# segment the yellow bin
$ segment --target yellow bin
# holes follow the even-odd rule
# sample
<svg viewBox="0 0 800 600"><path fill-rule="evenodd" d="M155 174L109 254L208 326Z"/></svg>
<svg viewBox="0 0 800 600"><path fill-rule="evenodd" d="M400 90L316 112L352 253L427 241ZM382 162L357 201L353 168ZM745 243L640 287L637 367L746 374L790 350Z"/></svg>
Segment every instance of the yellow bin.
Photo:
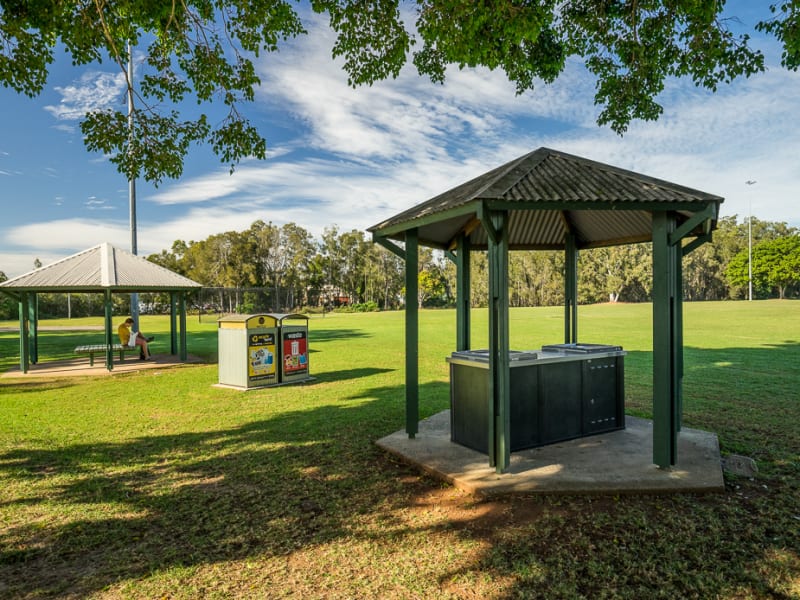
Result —
<svg viewBox="0 0 800 600"><path fill-rule="evenodd" d="M270 314L251 314L249 315L232 315L220 318L218 322L218 371L220 384L247 389L278 384L280 358L278 346L279 332L279 318Z"/></svg>

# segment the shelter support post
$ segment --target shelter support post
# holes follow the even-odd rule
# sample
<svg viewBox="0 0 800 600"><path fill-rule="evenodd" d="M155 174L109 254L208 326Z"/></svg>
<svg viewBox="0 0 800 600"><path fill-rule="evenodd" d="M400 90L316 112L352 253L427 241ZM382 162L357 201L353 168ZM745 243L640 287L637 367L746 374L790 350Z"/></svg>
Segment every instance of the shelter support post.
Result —
<svg viewBox="0 0 800 600"><path fill-rule="evenodd" d="M653 462L661 468L668 468L677 462L677 436L679 420L680 374L679 362L682 355L677 349L682 337L675 334L681 328L681 316L680 270L681 250L679 244L670 244L670 237L676 226L676 216L674 212L659 212L653 212Z"/></svg>
<svg viewBox="0 0 800 600"><path fill-rule="evenodd" d="M18 307L20 336L19 340L20 346L20 372L27 373L30 365L29 358L29 345L30 341L29 336L29 295L26 293L21 293L19 299L19 309Z"/></svg>
<svg viewBox="0 0 800 600"><path fill-rule="evenodd" d="M711 240L712 223L716 219L718 207L710 205L691 216L678 226L677 212L653 212L653 416L654 424L653 451L654 463L663 469L677 463L677 435L682 425L684 361L683 340L683 307L682 258L704 243ZM683 245L682 240L699 227L703 231L697 238Z"/></svg>
<svg viewBox="0 0 800 600"><path fill-rule="evenodd" d="M675 419L675 429L679 432L682 426L683 400L684 359L683 342L683 301L682 254L680 241L674 247L674 286L676 297L674 303L675 310L673 324L675 367L675 402L676 406Z"/></svg>
<svg viewBox="0 0 800 600"><path fill-rule="evenodd" d="M405 362L406 432L411 440L415 437L418 431L419 411L418 340L419 321L418 316L418 271L419 253L418 230L414 228L405 231L405 248L401 248L389 239L373 233L373 241L379 244L397 256L405 261Z"/></svg>
<svg viewBox="0 0 800 600"><path fill-rule="evenodd" d="M177 292L171 292L170 297L170 352L172 356L178 354L177 327Z"/></svg>
<svg viewBox="0 0 800 600"><path fill-rule="evenodd" d="M456 304L457 332L456 347L457 351L464 351L470 349L471 328L470 319L471 293L470 250L469 238L464 234L460 234L457 239L456 260Z"/></svg>
<svg viewBox="0 0 800 600"><path fill-rule="evenodd" d="M34 292L29 293L28 314L29 328L28 332L29 338L29 349L30 361L33 365L38 363L38 294Z"/></svg>
<svg viewBox="0 0 800 600"><path fill-rule="evenodd" d="M490 463L498 473L506 472L510 463L510 388L508 296L508 258L509 244L507 211L485 211L483 222L488 234L489 293L489 388L487 409L490 413L488 444Z"/></svg>
<svg viewBox="0 0 800 600"><path fill-rule="evenodd" d="M28 334L29 340L28 347L30 363L37 364L38 360L38 294L30 291L28 305Z"/></svg>
<svg viewBox="0 0 800 600"><path fill-rule="evenodd" d="M113 313L112 296L110 290L106 290L104 294L105 336L106 352L105 351L106 367L109 371L113 370L113 361L114 355L113 348L114 342L113 337L112 315Z"/></svg>
<svg viewBox="0 0 800 600"><path fill-rule="evenodd" d="M565 296L565 343L577 343L577 319L578 275L578 252L575 235L569 232L565 237L565 280L564 284Z"/></svg>
<svg viewBox="0 0 800 600"><path fill-rule="evenodd" d="M186 312L186 294L184 292L180 294L179 302L180 326L180 360L185 362L188 358L187 345L187 333L186 329L187 325Z"/></svg>
<svg viewBox="0 0 800 600"><path fill-rule="evenodd" d="M419 256L418 235L417 229L410 229L405 234L405 285L406 289L405 334L406 352L405 350L406 368L405 380L406 388L406 431L409 437L413 439L418 431L419 411L418 370L418 331L419 327L418 302L418 260Z"/></svg>

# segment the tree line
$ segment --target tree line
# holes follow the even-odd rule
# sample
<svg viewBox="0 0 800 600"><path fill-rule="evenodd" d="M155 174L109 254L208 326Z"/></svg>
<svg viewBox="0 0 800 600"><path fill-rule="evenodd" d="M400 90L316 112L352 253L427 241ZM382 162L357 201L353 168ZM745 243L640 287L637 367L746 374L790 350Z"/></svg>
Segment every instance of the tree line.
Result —
<svg viewBox="0 0 800 600"><path fill-rule="evenodd" d="M171 250L147 258L211 288L219 296L208 303L226 312L252 308L276 310L321 307L375 308L398 309L404 301L404 262L357 230L342 231L335 225L325 229L319 241L295 222L280 226L256 220L247 231L220 233L198 242L175 241ZM753 296L759 298L798 296L800 292L800 232L786 223L757 220L739 222L736 216L721 218L712 240L684 258L684 295L686 300L721 300L746 298L748 291L748 241L752 239ZM651 300L653 275L650 243L581 250L579 260L579 301L584 304L603 302L643 302ZM541 306L563 304L564 254L556 251L519 251L509 253L509 294L511 306ZM456 273L454 264L441 252L421 247L419 269L419 307L451 306L455 299ZM471 300L474 307L488 304L488 266L486 252L471 253ZM229 291L241 291L232 298Z"/></svg>
<svg viewBox="0 0 800 600"><path fill-rule="evenodd" d="M214 234L202 241L175 241L170 249L146 257L150 261L201 283L205 288L191 298L192 307L203 312L241 312L333 309L350 310L398 309L404 303L404 263L358 230L342 231L335 225L325 228L319 240L296 222L279 226L259 219L246 230ZM748 296L751 267L754 298L800 297L800 231L783 223L752 219L751 227L734 216L721 218L712 240L683 259L684 297L689 301L740 299ZM579 257L579 303L586 304L602 302L650 302L653 276L650 243L581 250ZM516 251L509 254L509 296L511 306L543 306L563 303L564 254L556 251ZM456 273L454 264L442 252L420 247L418 304L422 307L450 307L455 301ZM102 298L88 294L39 294L39 308L41 316L83 316L103 313ZM476 307L488 305L488 266L486 252L471 253L471 303ZM168 309L166 294L140 294L140 308L145 312L161 312ZM11 297L0 294L0 319L16 318L16 304ZM114 311L128 312L130 298L118 295ZM752 264L747 244L752 238ZM0 281L7 279L0 270Z"/></svg>
<svg viewBox="0 0 800 600"><path fill-rule="evenodd" d="M404 262L357 230L341 231L335 225L325 229L319 241L295 222L280 226L256 220L246 231L220 233L198 242L176 241L170 249L148 259L186 276L215 291L206 293L206 304L221 311L276 310L346 307L350 309L399 308L404 300ZM753 290L756 298L796 296L800 291L800 236L797 229L784 223L752 219L750 233L747 221L739 223L735 216L722 218L711 242L700 247L684 259L684 295L687 300L721 300L743 298L748 294L748 239L752 239ZM646 302L651 300L653 275L650 243L583 250L579 260L579 301L585 305L600 302ZM563 303L564 253L553 251L523 251L509 253L509 297L512 306L545 306ZM418 304L422 307L451 306L455 300L456 273L454 264L442 252L420 248ZM472 252L472 306L488 305L488 265L486 252Z"/></svg>

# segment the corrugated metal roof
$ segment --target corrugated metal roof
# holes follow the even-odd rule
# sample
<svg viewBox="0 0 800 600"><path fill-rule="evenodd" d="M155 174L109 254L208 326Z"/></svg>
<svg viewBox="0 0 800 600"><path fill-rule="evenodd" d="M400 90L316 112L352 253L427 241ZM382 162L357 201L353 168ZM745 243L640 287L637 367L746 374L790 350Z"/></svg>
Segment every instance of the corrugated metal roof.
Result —
<svg viewBox="0 0 800 600"><path fill-rule="evenodd" d="M107 290L122 292L145 291L171 291L184 290L202 287L200 284L129 252L115 247L107 242L96 246L1 283L0 288L19 291L88 292L101 292Z"/></svg>
<svg viewBox="0 0 800 600"><path fill-rule="evenodd" d="M563 246L566 232L575 233L580 247L608 245L652 239L652 210L673 210L687 217L713 203L717 208L724 198L687 187L547 148L540 148L369 228L376 235L403 240L407 229L417 228L420 243L436 247L450 247L458 234L467 230L472 247L486 247L487 241L485 229L471 226L482 207L509 210L509 244L511 248L553 248Z"/></svg>

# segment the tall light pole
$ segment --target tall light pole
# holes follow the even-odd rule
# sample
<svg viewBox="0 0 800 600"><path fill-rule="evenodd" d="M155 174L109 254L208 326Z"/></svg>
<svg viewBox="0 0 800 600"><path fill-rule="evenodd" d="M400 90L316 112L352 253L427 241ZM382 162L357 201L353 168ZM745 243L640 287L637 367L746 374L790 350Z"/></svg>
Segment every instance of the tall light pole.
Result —
<svg viewBox="0 0 800 600"><path fill-rule="evenodd" d="M128 67L127 71L128 89L127 97L128 103L129 150L130 153L134 134L133 71L132 48L130 42L128 42ZM138 253L137 242L136 205L136 190L135 179L130 176L129 181L130 228L131 238L131 253L135 255ZM131 318L133 318L135 331L139 331L139 317L138 294L135 292L131 294L130 302Z"/></svg>
<svg viewBox="0 0 800 600"><path fill-rule="evenodd" d="M752 259L752 194L748 193L749 206L748 227L748 301L752 301L753 297ZM758 182L754 180L747 180L745 185L752 186Z"/></svg>

